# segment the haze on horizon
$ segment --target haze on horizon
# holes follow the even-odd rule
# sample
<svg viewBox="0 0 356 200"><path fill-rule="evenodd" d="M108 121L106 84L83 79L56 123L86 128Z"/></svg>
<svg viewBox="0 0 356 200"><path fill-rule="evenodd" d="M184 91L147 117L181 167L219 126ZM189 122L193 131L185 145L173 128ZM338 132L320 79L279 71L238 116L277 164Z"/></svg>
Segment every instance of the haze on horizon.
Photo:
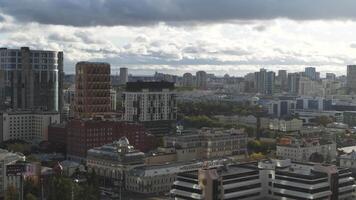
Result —
<svg viewBox="0 0 356 200"><path fill-rule="evenodd" d="M356 29L356 1L352 0L335 1L331 0L300 0L296 1L276 0L225 0L219 1L207 0L45 0L0 0L0 47L16 48L27 46L33 49L47 49L64 51L66 73L73 73L75 63L82 60L110 62L115 74L118 67L128 67L131 74L151 74L156 71L180 75L187 72L202 70L219 75L227 73L231 75L240 75L257 70L262 67L273 70L284 69L291 71L301 71L308 66L313 66L323 73L333 72L339 75L346 73L346 65L356 63L356 40L354 36Z"/></svg>

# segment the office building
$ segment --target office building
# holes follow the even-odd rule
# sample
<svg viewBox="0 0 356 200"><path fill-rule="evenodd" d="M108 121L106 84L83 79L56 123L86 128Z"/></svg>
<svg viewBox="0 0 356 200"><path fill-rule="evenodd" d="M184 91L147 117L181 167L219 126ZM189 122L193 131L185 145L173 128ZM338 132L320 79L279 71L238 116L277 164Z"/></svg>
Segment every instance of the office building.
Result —
<svg viewBox="0 0 356 200"><path fill-rule="evenodd" d="M271 119L269 123L269 129L272 130L283 132L288 132L297 131L301 130L301 129L303 125L303 121L300 119L294 118L286 119L274 118L276 119Z"/></svg>
<svg viewBox="0 0 356 200"><path fill-rule="evenodd" d="M196 72L196 86L198 89L205 90L207 89L207 85L208 77L206 72L204 71L200 71Z"/></svg>
<svg viewBox="0 0 356 200"><path fill-rule="evenodd" d="M310 79L311 80L317 80L317 73L315 67L306 67L305 70L304 75Z"/></svg>
<svg viewBox="0 0 356 200"><path fill-rule="evenodd" d="M193 77L194 76L190 73L185 73L184 75L183 73L182 81L182 85L185 87L192 87L194 82Z"/></svg>
<svg viewBox="0 0 356 200"><path fill-rule="evenodd" d="M4 110L10 108L16 110L28 110L61 111L62 105L62 80L64 75L63 70L63 52L40 50L31 50L27 47L21 47L21 49L14 49L0 48L0 109Z"/></svg>
<svg viewBox="0 0 356 200"><path fill-rule="evenodd" d="M284 159L290 159L297 162L307 162L314 161L313 156L320 156L320 162L329 162L335 161L337 152L336 149L336 143L326 138L313 137L303 138L298 138L291 136L287 136L280 139L276 146L276 157Z"/></svg>
<svg viewBox="0 0 356 200"><path fill-rule="evenodd" d="M111 107L111 111L116 111L117 107L117 94L116 90L112 89L110 89L110 99Z"/></svg>
<svg viewBox="0 0 356 200"><path fill-rule="evenodd" d="M349 170L345 168L339 168L333 165L326 165L303 163L295 163L288 160L268 160L261 161L257 164L249 163L237 165L230 165L214 168L206 166L198 170L192 170L188 172L179 173L170 192L171 196L176 200L186 199L209 200L232 200L237 199L241 200L278 199L328 199L349 200L354 199L353 192L356 186Z"/></svg>
<svg viewBox="0 0 356 200"><path fill-rule="evenodd" d="M299 85L300 75L299 73L288 73L288 92L291 94L298 94L299 89Z"/></svg>
<svg viewBox="0 0 356 200"><path fill-rule="evenodd" d="M356 65L348 65L347 68L347 80L346 85L348 89L350 89L351 92L356 92Z"/></svg>
<svg viewBox="0 0 356 200"><path fill-rule="evenodd" d="M96 115L101 115L106 114L111 112L111 106L110 91L111 87L110 78L110 66L108 63L88 62L80 62L76 64L76 77L74 105L74 116L77 118L82 117L86 118L95 116Z"/></svg>
<svg viewBox="0 0 356 200"><path fill-rule="evenodd" d="M269 114L275 117L285 117L290 116L292 112L296 107L296 101L294 100L283 100L279 99L277 100L273 100L271 101L267 104L268 108L268 114Z"/></svg>
<svg viewBox="0 0 356 200"><path fill-rule="evenodd" d="M125 92L123 92L123 100L124 114L123 119L126 121L130 121L141 122L149 129L151 133L156 134L168 134L171 129L172 125L177 118L177 109L176 94L174 90L174 84L169 82L130 82L127 83Z"/></svg>
<svg viewBox="0 0 356 200"><path fill-rule="evenodd" d="M25 111L15 111L11 112L4 112L0 113L0 141L14 140L19 139L17 140L22 140L30 142L39 142L44 140L48 140L48 125L55 123L60 123L60 114L57 112L47 112Z"/></svg>
<svg viewBox="0 0 356 200"><path fill-rule="evenodd" d="M280 87L281 91L286 92L288 91L288 81L287 70L278 70L278 78L280 85Z"/></svg>
<svg viewBox="0 0 356 200"><path fill-rule="evenodd" d="M122 67L121 69L120 67L120 75L119 80L121 85L125 85L128 81L128 68L126 68Z"/></svg>
<svg viewBox="0 0 356 200"><path fill-rule="evenodd" d="M89 149L111 143L118 140L122 137L126 137L130 141L133 146L141 151L146 152L154 148L155 145L154 138L141 124L131 123L119 121L98 119L90 120L82 120L76 119L68 122L67 129L68 130L67 137L67 156L70 160L79 161L85 161L87 156L87 152Z"/></svg>
<svg viewBox="0 0 356 200"><path fill-rule="evenodd" d="M335 79L336 81L336 75L333 73L326 73L326 79L334 81Z"/></svg>
<svg viewBox="0 0 356 200"><path fill-rule="evenodd" d="M275 73L271 71L268 72L264 69L260 69L260 71L259 72L255 72L255 84L258 93L266 95L272 95L274 94L275 86Z"/></svg>

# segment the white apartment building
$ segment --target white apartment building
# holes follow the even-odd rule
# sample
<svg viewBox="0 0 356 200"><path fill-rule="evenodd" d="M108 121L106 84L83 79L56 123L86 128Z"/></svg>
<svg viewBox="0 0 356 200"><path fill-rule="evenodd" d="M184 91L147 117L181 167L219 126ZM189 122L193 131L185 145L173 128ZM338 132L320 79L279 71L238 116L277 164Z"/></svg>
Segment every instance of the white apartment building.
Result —
<svg viewBox="0 0 356 200"><path fill-rule="evenodd" d="M127 82L126 90L123 94L124 117L123 115L124 121L138 121L142 122L153 121L168 121L175 120L177 116L176 99L176 93L173 91L174 87L174 83L164 82Z"/></svg>
<svg viewBox="0 0 356 200"><path fill-rule="evenodd" d="M311 138L299 139L291 137L290 138L284 137L280 141L276 146L276 157L283 159L290 159L297 162L309 162L312 154L316 153L322 155L324 160L330 162L335 160L337 154L336 147L336 143L329 141L325 142L317 138Z"/></svg>
<svg viewBox="0 0 356 200"><path fill-rule="evenodd" d="M199 200L234 200L236 199L243 200L274 199L274 200L301 199L328 199L349 200L354 199L353 192L356 186L349 170L344 168L338 168L333 165L323 165L304 163L295 163L288 160L268 160L257 163L248 163L236 165L230 165L213 168L206 166L198 170L193 169L188 172L179 173L170 192L172 198L176 200L194 199Z"/></svg>
<svg viewBox="0 0 356 200"><path fill-rule="evenodd" d="M4 197L6 189L7 191L8 186L12 185L18 189L20 188L20 177L18 176L7 176L6 173L6 166L9 165L15 164L18 161L25 161L25 156L21 154L17 153L8 152L7 150L1 149L0 150L0 197Z"/></svg>
<svg viewBox="0 0 356 200"><path fill-rule="evenodd" d="M21 111L15 111L13 112L4 112L0 114L0 137L1 141L5 141L13 139L18 139L28 141L42 141L48 139L48 126L53 123L60 123L60 114L57 112L43 112Z"/></svg>
<svg viewBox="0 0 356 200"><path fill-rule="evenodd" d="M274 118L276 119L271 119L269 125L269 129L272 130L284 132L288 132L301 130L301 129L303 125L303 121L299 119L295 118L291 119L282 119Z"/></svg>

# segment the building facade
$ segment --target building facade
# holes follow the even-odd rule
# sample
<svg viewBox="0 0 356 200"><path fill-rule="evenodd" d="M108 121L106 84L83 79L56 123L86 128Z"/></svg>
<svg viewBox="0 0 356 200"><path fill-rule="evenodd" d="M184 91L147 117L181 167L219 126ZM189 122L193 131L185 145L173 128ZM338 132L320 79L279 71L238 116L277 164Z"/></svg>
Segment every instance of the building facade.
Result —
<svg viewBox="0 0 356 200"><path fill-rule="evenodd" d="M131 145L126 137L121 137L118 141L98 147L95 147L87 151L87 158L86 163L89 171L94 171L101 177L105 179L113 184L113 181L123 181L126 171L134 167L143 166L144 164L144 153L137 150Z"/></svg>
<svg viewBox="0 0 356 200"><path fill-rule="evenodd" d="M120 75L119 80L121 85L125 85L128 81L128 68L122 67L120 69Z"/></svg>
<svg viewBox="0 0 356 200"><path fill-rule="evenodd" d="M194 86L193 82L194 83L193 75L190 73L185 73L184 75L183 73L182 81L182 85L185 87L190 87Z"/></svg>
<svg viewBox="0 0 356 200"><path fill-rule="evenodd" d="M110 91L111 87L110 76L110 66L108 63L88 62L80 62L76 64L76 77L74 105L74 115L76 118L81 117L91 117L111 112L111 106Z"/></svg>
<svg viewBox="0 0 356 200"><path fill-rule="evenodd" d="M126 121L131 121L144 123L145 126L154 134L167 134L170 130L172 125L177 118L177 107L176 94L174 90L174 84L169 82L131 82L127 83L125 92L123 94L123 100L124 114L123 119Z"/></svg>
<svg viewBox="0 0 356 200"><path fill-rule="evenodd" d="M18 111L16 112L2 112L0 115L0 133L1 141L14 140L16 139L28 141L30 142L48 140L48 125L55 123L60 123L60 114L57 112L46 112L24 111Z"/></svg>
<svg viewBox="0 0 356 200"><path fill-rule="evenodd" d="M207 74L205 71L200 71L196 72L196 86L198 89L205 90L207 89L207 83L208 79Z"/></svg>
<svg viewBox="0 0 356 200"><path fill-rule="evenodd" d="M291 199L328 199L349 200L354 199L353 192L356 186L349 170L344 168L338 168L332 165L327 166L303 163L295 163L288 160L270 160L259 162L257 165L252 163L248 164L231 165L214 168L205 167L201 169L188 172L179 173L170 192L173 199L178 200L186 199L215 200L232 200L237 199L241 200L276 199L280 200Z"/></svg>
<svg viewBox="0 0 356 200"><path fill-rule="evenodd" d="M313 156L319 155L322 156L321 160L318 162L331 162L336 160L337 151L336 150L336 143L328 140L324 141L319 138L301 138L289 137L285 137L280 139L276 146L276 157L284 159L290 159L297 162L308 162L313 161Z"/></svg>
<svg viewBox="0 0 356 200"><path fill-rule="evenodd" d="M14 49L0 48L0 109L28 110L61 111L62 105L62 92L63 84L62 80L64 75L63 68L63 52L40 50L31 50L27 47L23 47L20 49Z"/></svg>
<svg viewBox="0 0 356 200"><path fill-rule="evenodd" d="M152 149L155 145L154 138L143 126L139 124L119 121L107 120L102 120L96 119L94 120L72 120L68 122L67 147L67 156L70 160L79 161L85 161L87 155L87 151L92 148L101 146L112 142L118 140L122 137L127 137L133 146L141 151L146 152Z"/></svg>
<svg viewBox="0 0 356 200"><path fill-rule="evenodd" d="M356 65L348 65L347 68L347 81L346 85L348 89L349 88L351 92L356 92Z"/></svg>
<svg viewBox="0 0 356 200"><path fill-rule="evenodd" d="M190 132L190 131L179 133L175 135L171 136L165 136L163 139L165 148L174 148L176 152L177 156L177 161L186 161L198 159L211 159L219 157L234 156L238 156L245 157L247 152L247 134L241 129L232 129L206 128L202 128L196 132L194 131Z"/></svg>
<svg viewBox="0 0 356 200"><path fill-rule="evenodd" d="M271 71L267 72L267 70L265 69L260 69L260 71L259 72L255 72L255 85L258 93L266 95L270 95L274 94L275 86L275 73Z"/></svg>

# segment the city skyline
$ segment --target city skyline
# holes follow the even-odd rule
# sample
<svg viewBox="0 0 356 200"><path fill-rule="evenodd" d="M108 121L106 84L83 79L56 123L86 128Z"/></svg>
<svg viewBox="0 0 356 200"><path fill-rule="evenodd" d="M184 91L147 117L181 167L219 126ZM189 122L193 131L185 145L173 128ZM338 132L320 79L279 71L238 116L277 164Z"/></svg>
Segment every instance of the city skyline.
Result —
<svg viewBox="0 0 356 200"><path fill-rule="evenodd" d="M322 73L331 72L341 75L346 74L346 65L356 64L356 42L352 34L356 28L355 17L352 10L356 3L349 0L341 2L327 1L314 1L310 3L306 1L288 2L277 0L263 2L249 1L200 2L180 1L148 1L144 2L132 1L120 1L116 2L91 0L84 3L67 1L34 1L28 2L19 0L0 1L0 47L17 48L28 46L33 49L46 49L64 52L64 72L73 74L75 63L81 61L103 61L111 63L114 75L122 67L127 67L132 74L143 75L152 74L156 71L173 74L181 75L185 72L195 73L196 71L203 70L220 76L226 73L238 76L264 68L275 71L285 69L291 72L302 71L306 67L312 66ZM97 13L97 15L88 15L88 13ZM59 11L65 10L66 15ZM227 12L218 12L223 9ZM317 6L321 4L323 9Z"/></svg>

